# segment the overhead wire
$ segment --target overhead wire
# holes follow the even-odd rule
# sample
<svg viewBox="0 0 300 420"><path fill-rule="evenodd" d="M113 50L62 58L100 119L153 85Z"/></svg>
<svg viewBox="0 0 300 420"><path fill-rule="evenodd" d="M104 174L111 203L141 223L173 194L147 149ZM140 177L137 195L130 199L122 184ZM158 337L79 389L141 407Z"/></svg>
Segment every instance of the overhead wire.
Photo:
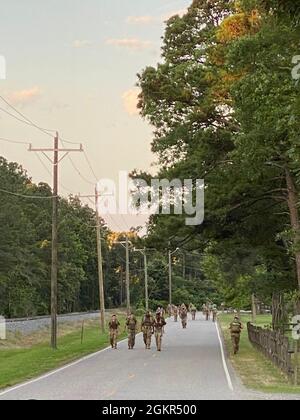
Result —
<svg viewBox="0 0 300 420"><path fill-rule="evenodd" d="M50 196L36 196L28 195L17 193L0 188L0 192L14 196L15 196L28 199L50 199L57 198L57 197L52 195Z"/></svg>

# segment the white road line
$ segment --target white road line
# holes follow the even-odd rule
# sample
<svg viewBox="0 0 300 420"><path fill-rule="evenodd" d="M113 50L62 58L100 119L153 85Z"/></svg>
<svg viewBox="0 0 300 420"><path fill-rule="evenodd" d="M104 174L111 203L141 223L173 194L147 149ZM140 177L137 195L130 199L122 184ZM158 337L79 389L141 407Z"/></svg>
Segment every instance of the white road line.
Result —
<svg viewBox="0 0 300 420"><path fill-rule="evenodd" d="M221 353L223 366L225 373L225 374L229 388L232 391L234 391L234 389L230 375L226 360L224 351L223 344L220 333L217 321L215 324L217 332L218 337L220 344Z"/></svg>
<svg viewBox="0 0 300 420"><path fill-rule="evenodd" d="M76 361L50 372L35 379L26 382L7 389L6 391L0 392L0 397L24 387L40 381L57 374L69 368L77 365L85 361L97 356L102 353L107 351L111 349L111 347L107 347L107 348L101 350L95 353L86 356ZM124 342L127 342L127 338L117 343L120 344Z"/></svg>

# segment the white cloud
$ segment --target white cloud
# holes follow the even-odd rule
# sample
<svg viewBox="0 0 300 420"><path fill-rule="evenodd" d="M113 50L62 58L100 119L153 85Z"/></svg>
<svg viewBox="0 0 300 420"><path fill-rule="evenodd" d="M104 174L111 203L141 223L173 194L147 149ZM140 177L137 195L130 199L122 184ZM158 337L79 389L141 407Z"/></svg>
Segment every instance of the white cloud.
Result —
<svg viewBox="0 0 300 420"><path fill-rule="evenodd" d="M32 88L13 92L9 94L9 98L10 102L14 105L26 105L35 101L41 97L42 93L41 89L37 86Z"/></svg>
<svg viewBox="0 0 300 420"><path fill-rule="evenodd" d="M134 50L144 50L149 48L153 45L150 41L146 41L140 40L136 38L123 38L119 39L107 39L105 44Z"/></svg>
<svg viewBox="0 0 300 420"><path fill-rule="evenodd" d="M76 49L92 46L92 43L90 41L86 40L75 40L73 43L73 48L77 48Z"/></svg>
<svg viewBox="0 0 300 420"><path fill-rule="evenodd" d="M133 88L124 92L122 96L123 104L126 111L129 115L134 116L139 114L139 111L137 107L138 103L138 96L140 93L140 89L138 88Z"/></svg>
<svg viewBox="0 0 300 420"><path fill-rule="evenodd" d="M131 16L127 17L126 22L130 24L140 24L144 25L153 23L157 21L157 20L154 16L146 15L144 16Z"/></svg>
<svg viewBox="0 0 300 420"><path fill-rule="evenodd" d="M188 8L181 8L183 9L176 10L165 15L163 18L164 21L168 20L172 17L176 16L177 14L179 17L183 17L188 11Z"/></svg>

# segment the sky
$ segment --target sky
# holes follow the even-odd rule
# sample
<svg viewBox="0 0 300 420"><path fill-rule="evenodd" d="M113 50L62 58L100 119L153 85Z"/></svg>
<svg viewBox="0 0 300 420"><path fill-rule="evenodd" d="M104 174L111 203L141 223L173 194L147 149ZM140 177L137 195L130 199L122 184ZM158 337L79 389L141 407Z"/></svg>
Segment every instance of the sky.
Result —
<svg viewBox="0 0 300 420"><path fill-rule="evenodd" d="M58 131L61 136L68 140L82 143L89 161L98 179L107 178L117 180L119 171L124 170L130 171L136 168L150 170L155 157L151 152L152 129L138 114L136 107L137 87L137 73L147 66L154 65L160 61L161 38L164 32L165 20L172 15L184 13L192 0L84 0L25 0L0 0L1 5L0 24L0 55L6 58L6 80L0 80L0 92L13 106L41 127ZM66 157L59 166L60 194L65 196L71 193L85 195L93 194L95 178L84 155L80 153L72 153L72 159L78 171ZM41 154L42 164L35 153L29 153L26 145L9 143L0 140L0 155L11 161L17 161L27 169L34 182L46 182L52 185L51 163ZM47 147L52 145L52 139L34 128L24 125L0 110L0 138L30 142L35 147ZM106 221L111 228L118 231L144 223L144 218L133 216L107 216ZM9 110L7 106L0 100L0 107Z"/></svg>

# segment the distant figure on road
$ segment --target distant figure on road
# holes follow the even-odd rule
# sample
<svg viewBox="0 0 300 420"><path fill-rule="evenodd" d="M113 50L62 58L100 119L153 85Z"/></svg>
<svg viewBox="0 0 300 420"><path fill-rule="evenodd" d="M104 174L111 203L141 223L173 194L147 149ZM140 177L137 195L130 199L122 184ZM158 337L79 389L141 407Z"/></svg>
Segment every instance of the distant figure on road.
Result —
<svg viewBox="0 0 300 420"><path fill-rule="evenodd" d="M209 321L210 319L210 308L206 305L204 310L205 318L206 316L206 321Z"/></svg>
<svg viewBox="0 0 300 420"><path fill-rule="evenodd" d="M147 311L143 319L142 324L143 340L144 338L145 348L149 351L151 347L151 343L152 335L154 331L153 329L154 325L153 326L154 322L152 315L150 311Z"/></svg>
<svg viewBox="0 0 300 420"><path fill-rule="evenodd" d="M190 311L192 315L192 320L195 321L196 317L197 309L195 305L194 304L190 304Z"/></svg>
<svg viewBox="0 0 300 420"><path fill-rule="evenodd" d="M134 348L135 344L136 335L137 329L137 321L134 315L132 313L128 318L126 322L126 326L128 334L128 349L130 350Z"/></svg>
<svg viewBox="0 0 300 420"><path fill-rule="evenodd" d="M162 318L160 311L157 311L155 320L154 321L154 329L155 337L156 341L157 351L161 351L162 338L164 330L164 326L166 325L166 321L165 320L163 316Z"/></svg>
<svg viewBox="0 0 300 420"><path fill-rule="evenodd" d="M183 330L184 329L188 328L187 327L187 320L188 312L185 304L182 304L180 310L180 316L182 323Z"/></svg>
<svg viewBox="0 0 300 420"><path fill-rule="evenodd" d="M171 304L169 304L167 308L168 316L171 317L172 316L173 308Z"/></svg>
<svg viewBox="0 0 300 420"><path fill-rule="evenodd" d="M213 316L213 322L215 323L217 321L217 317L218 313L217 307L214 307L212 312Z"/></svg>
<svg viewBox="0 0 300 420"><path fill-rule="evenodd" d="M174 318L174 322L178 322L178 307L175 305L174 304L173 310Z"/></svg>
<svg viewBox="0 0 300 420"><path fill-rule="evenodd" d="M119 334L119 330L120 324L118 320L116 315L112 315L111 320L109 323L110 340L111 346L113 349L117 349L117 339Z"/></svg>
<svg viewBox="0 0 300 420"><path fill-rule="evenodd" d="M240 338L243 327L241 322L238 316L236 316L235 315L234 320L230 325L230 329L232 342L234 354L235 355L239 352Z"/></svg>

